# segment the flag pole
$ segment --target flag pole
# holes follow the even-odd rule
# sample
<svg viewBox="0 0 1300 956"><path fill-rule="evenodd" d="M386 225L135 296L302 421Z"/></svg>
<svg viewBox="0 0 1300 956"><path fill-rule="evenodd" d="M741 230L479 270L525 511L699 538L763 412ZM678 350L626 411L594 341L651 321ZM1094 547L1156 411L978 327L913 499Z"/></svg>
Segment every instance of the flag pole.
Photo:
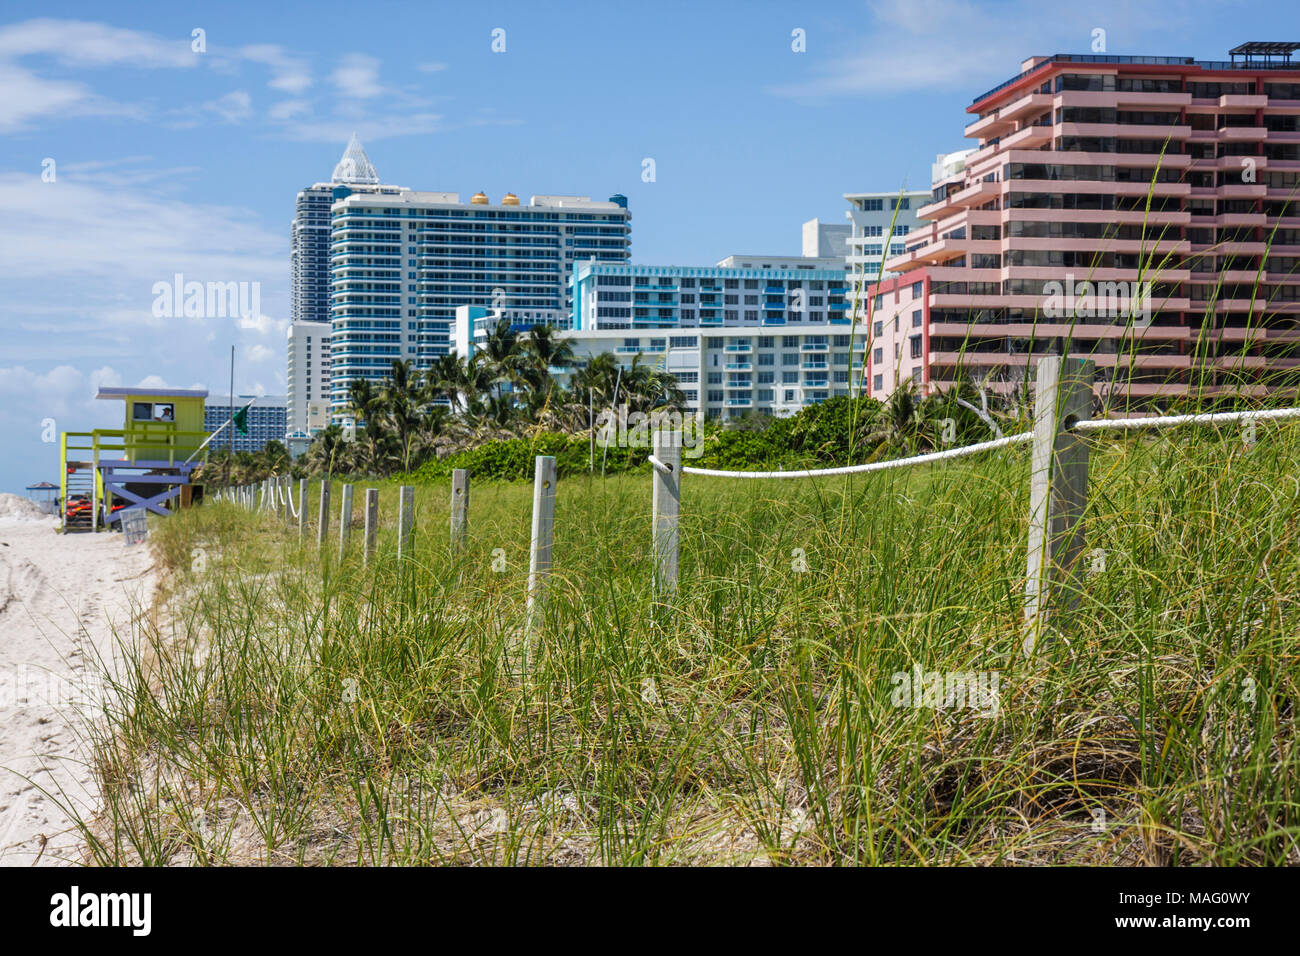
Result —
<svg viewBox="0 0 1300 956"><path fill-rule="evenodd" d="M231 460L233 456L233 439L234 435L233 422L234 411L233 406L234 397L233 392L235 347L232 343L231 352L230 375L230 389L228 395L228 452L225 470L225 485L229 487Z"/></svg>

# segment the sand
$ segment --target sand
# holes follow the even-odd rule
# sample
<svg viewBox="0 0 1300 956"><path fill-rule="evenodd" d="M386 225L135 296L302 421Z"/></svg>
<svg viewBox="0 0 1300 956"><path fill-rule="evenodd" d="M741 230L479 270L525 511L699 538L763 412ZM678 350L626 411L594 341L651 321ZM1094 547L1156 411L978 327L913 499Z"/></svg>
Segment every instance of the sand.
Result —
<svg viewBox="0 0 1300 956"><path fill-rule="evenodd" d="M69 817L44 790L77 807L86 818L97 805L86 728L99 695L100 662L114 659L115 633L128 642L135 635L134 620L151 605L156 579L148 544L127 547L120 533L57 535L57 518L0 516L0 866L63 865L81 862L81 840Z"/></svg>

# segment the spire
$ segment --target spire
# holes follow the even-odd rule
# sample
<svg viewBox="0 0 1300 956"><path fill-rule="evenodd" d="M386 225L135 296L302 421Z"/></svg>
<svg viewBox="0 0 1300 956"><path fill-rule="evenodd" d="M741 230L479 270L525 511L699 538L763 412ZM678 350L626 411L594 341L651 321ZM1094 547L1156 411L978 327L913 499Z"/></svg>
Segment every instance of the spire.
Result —
<svg viewBox="0 0 1300 956"><path fill-rule="evenodd" d="M339 162L334 169L331 182L338 183L375 185L380 183L378 173L366 154L357 136L354 132Z"/></svg>

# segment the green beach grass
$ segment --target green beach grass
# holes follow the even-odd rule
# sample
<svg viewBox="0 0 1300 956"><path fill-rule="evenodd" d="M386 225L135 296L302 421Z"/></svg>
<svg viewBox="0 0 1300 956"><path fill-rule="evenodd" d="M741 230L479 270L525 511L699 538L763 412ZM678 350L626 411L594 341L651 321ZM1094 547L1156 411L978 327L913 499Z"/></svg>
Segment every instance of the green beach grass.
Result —
<svg viewBox="0 0 1300 956"><path fill-rule="evenodd" d="M531 486L505 483L472 485L468 550L450 555L447 482L417 486L414 555L396 566L396 484L382 484L379 558L362 568L359 485L350 553L338 560L336 482L330 543L323 554L278 517L211 502L153 525L152 544L169 574L148 645L130 649L136 666L117 677L94 741L103 810L82 823L94 864L1027 864L1300 864L1300 777L1296 744L1300 567L1300 424L1262 424L1251 447L1236 426L1183 428L1161 435L1094 440L1084 566L1075 606L1026 657L1022 605L1028 506L1028 448L1013 448L947 463L847 478L747 481L684 476L680 592L668 605L652 597L648 470L559 482L553 568L539 631L524 631ZM994 674L996 714L970 707L898 706L899 674Z"/></svg>

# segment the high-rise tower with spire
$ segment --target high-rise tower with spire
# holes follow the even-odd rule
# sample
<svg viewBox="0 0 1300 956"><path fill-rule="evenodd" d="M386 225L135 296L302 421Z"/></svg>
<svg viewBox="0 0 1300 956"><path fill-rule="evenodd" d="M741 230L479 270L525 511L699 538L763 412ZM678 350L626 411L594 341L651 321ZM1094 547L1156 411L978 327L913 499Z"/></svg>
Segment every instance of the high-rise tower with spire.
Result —
<svg viewBox="0 0 1300 956"><path fill-rule="evenodd" d="M405 190L401 187L382 186L377 172L354 132L328 182L318 182L298 192L291 228L291 318L287 350L287 425L290 438L305 439L329 422L331 287L330 265L331 207L338 195L369 191L399 194Z"/></svg>

